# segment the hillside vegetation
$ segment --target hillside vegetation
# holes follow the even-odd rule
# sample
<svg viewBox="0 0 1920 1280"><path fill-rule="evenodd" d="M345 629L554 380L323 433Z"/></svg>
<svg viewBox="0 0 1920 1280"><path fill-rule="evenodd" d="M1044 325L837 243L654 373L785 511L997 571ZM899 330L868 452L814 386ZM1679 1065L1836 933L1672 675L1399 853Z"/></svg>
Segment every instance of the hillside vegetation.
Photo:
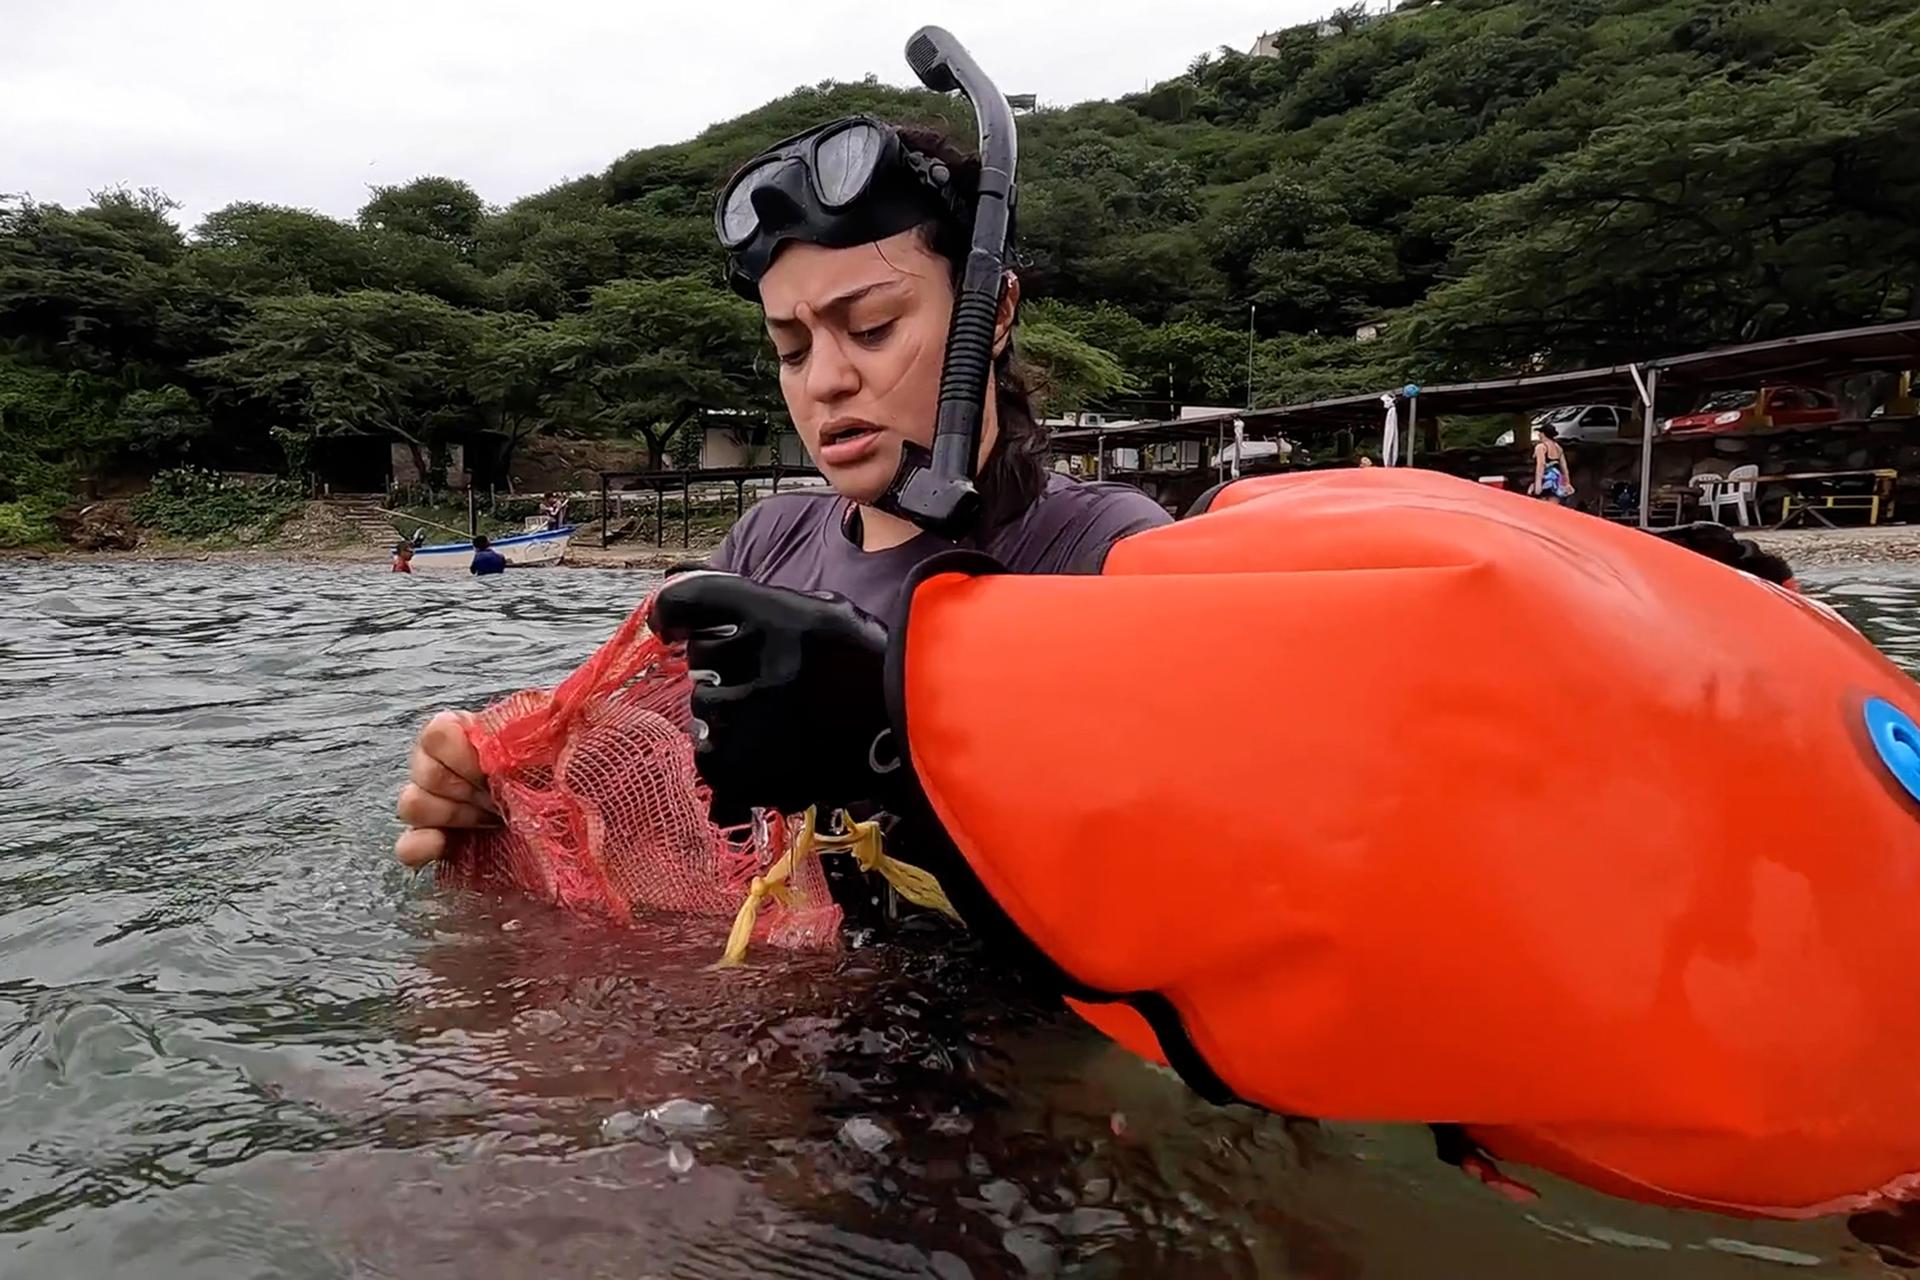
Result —
<svg viewBox="0 0 1920 1280"><path fill-rule="evenodd" d="M1253 392L1262 404L1524 367L1553 368L1920 314L1920 10L1905 0L1450 0L1279 33L1273 58L1209 53L1148 93L1022 116L1020 238L1028 307L1022 341L1051 410L1244 401L1249 317L1256 331ZM756 312L724 290L709 221L713 191L735 166L778 137L851 111L972 130L961 102L871 82L805 87L684 143L631 152L594 174L494 210L454 176L378 190L352 223L270 204L235 203L182 233L161 192L104 192L82 210L11 199L0 218L0 538L30 537L88 473L197 464L300 472L322 439L359 433L405 442L425 464L454 436L490 428L506 452L537 431L643 439L660 462L701 409L777 409ZM1385 322L1380 341L1356 342L1357 324Z"/></svg>

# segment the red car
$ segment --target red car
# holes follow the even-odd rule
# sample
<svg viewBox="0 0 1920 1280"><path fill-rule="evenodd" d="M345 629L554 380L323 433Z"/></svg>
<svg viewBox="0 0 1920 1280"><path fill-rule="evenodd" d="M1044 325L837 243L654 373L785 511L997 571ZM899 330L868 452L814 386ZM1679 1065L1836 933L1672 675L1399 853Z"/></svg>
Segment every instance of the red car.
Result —
<svg viewBox="0 0 1920 1280"><path fill-rule="evenodd" d="M1758 427L1792 427L1837 422L1842 415L1835 397L1824 391L1801 386L1782 385L1712 393L1693 413L1668 419L1664 429L1671 434L1736 432Z"/></svg>

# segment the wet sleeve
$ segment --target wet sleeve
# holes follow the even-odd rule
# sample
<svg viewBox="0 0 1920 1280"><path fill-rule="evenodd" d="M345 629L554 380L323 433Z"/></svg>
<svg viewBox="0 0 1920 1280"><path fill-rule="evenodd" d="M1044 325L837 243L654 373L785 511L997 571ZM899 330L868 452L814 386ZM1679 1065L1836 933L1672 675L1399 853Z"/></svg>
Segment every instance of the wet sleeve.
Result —
<svg viewBox="0 0 1920 1280"><path fill-rule="evenodd" d="M1100 574L1112 545L1131 535L1171 523L1173 518L1156 502L1138 490L1117 486L1091 505L1064 546L1060 573Z"/></svg>

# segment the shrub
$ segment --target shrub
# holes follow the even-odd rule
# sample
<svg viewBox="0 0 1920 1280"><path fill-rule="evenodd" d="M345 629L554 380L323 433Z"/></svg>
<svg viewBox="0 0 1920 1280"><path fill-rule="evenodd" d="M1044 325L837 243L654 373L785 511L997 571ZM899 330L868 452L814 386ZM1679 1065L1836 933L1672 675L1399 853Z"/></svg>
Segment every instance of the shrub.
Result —
<svg viewBox="0 0 1920 1280"><path fill-rule="evenodd" d="M247 531L258 537L271 532L296 511L304 498L297 484L280 478L263 484L248 484L206 469L185 467L159 472L149 490L131 503L132 516L142 525L176 538L203 539Z"/></svg>
<svg viewBox="0 0 1920 1280"><path fill-rule="evenodd" d="M52 521L53 507L41 499L28 498L20 501L0 502L0 548L30 546L55 540L56 532Z"/></svg>

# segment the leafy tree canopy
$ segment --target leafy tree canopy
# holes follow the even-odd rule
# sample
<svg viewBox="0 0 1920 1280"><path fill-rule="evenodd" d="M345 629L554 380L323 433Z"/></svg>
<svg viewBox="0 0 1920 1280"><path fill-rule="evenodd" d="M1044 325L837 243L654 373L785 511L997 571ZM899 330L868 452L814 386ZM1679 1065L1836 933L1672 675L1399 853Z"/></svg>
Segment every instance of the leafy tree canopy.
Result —
<svg viewBox="0 0 1920 1280"><path fill-rule="evenodd" d="M1449 0L1370 17L1357 7L1270 37L1260 58L1225 49L1184 60L1185 70L1139 95L1022 115L1019 232L1026 315L1018 343L1047 412L1294 399L1527 367L1554 368L1920 314L1920 12L1910 0ZM347 432L392 438L428 455L458 434L491 429L509 450L534 431L638 436L660 460L704 410L778 415L776 382L755 312L725 291L709 223L712 194L737 166L774 140L851 111L973 135L965 102L868 81L806 86L681 144L646 148L500 209L445 175L374 190L353 221L252 201L221 208L183 236L159 192L105 191L79 209L0 200L0 502L69 483L76 470L254 456L272 440L296 463L320 438ZM1358 343L1355 328L1385 322L1382 340Z"/></svg>

